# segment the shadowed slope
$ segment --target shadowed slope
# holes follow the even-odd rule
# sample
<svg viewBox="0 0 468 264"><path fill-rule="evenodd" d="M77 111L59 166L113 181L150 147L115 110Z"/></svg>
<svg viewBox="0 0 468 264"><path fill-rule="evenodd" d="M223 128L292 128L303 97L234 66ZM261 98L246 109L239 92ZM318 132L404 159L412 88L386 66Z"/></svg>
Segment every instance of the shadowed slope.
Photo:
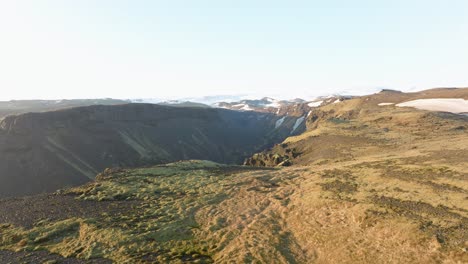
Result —
<svg viewBox="0 0 468 264"><path fill-rule="evenodd" d="M42 113L33 113L6 117L0 124L0 196L21 195L55 190L59 188L81 184L93 178L100 171L107 167L132 167L163 163L185 159L204 159L227 163L239 163L246 157L257 151L281 141L290 134L296 118L287 116L279 128L274 126L280 117L269 114L250 112L238 112L219 109L181 108L144 104L129 104L114 106L94 106ZM301 128L294 132L299 133Z"/></svg>

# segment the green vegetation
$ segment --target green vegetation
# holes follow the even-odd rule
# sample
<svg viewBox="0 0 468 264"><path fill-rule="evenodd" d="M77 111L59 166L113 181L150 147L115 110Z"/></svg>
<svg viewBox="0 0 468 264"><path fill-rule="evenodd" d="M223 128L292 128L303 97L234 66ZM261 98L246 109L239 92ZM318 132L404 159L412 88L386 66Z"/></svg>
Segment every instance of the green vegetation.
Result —
<svg viewBox="0 0 468 264"><path fill-rule="evenodd" d="M216 173L225 166L207 161L189 161L144 169L124 170L107 175L100 175L98 182L67 190L62 195L77 195L77 199L93 201L118 200L136 200L140 201L132 210L119 214L109 215L104 211L100 217L85 219L74 218L56 222L41 221L29 230L4 224L1 228L0 244L2 249L19 250L46 250L67 257L88 259L105 257L120 263L134 263L143 258L153 259L158 261L173 260L197 260L203 262L211 262L208 242L194 238L193 230L200 227L195 218L195 213L204 206L221 202L226 196L223 191L224 174Z"/></svg>

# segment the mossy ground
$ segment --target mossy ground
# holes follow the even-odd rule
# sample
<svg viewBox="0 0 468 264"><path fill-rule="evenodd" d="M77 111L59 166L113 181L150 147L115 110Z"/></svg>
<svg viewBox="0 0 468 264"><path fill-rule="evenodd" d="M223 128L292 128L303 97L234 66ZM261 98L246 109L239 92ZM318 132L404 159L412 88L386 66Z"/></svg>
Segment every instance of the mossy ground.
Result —
<svg viewBox="0 0 468 264"><path fill-rule="evenodd" d="M23 228L5 224L0 227L0 248L17 251L29 251L44 250L64 256L84 259L107 258L119 263L156 262L180 262L191 261L205 263L213 262L211 249L215 246L195 236L194 231L200 228L200 223L196 221L196 213L202 208L217 204L227 198L225 188L229 185L229 175L234 171L246 169L241 167L221 165L206 161L188 161L147 168L128 170L119 170L99 177L98 181L76 188L60 191L57 195L68 196L72 195L81 200L100 202L117 201L128 201L134 204L131 210L124 210L120 213L114 211L110 214L106 212L91 218L72 218L59 221L40 220L31 228Z"/></svg>
<svg viewBox="0 0 468 264"><path fill-rule="evenodd" d="M399 158L369 162L355 162L342 166L338 164L308 167L295 167L279 169L258 169L221 165L209 162L191 161L131 170L118 170L101 175L97 181L87 185L63 191L56 195L74 196L78 199L98 203L113 201L123 201L135 203L131 209L109 213L103 212L92 217L77 217L56 221L42 220L27 228L6 224L0 226L0 249L16 251L46 251L68 257L83 259L109 259L117 263L176 263L189 262L208 263L217 262L310 263L332 263L339 260L343 263L376 263L436 263L444 261L466 261L468 207L465 201L467 196L465 187L447 188L442 194L438 187L418 183L444 178L465 182L467 176L451 167L427 166L423 168L405 166ZM399 177L393 177L388 171L394 172Z"/></svg>

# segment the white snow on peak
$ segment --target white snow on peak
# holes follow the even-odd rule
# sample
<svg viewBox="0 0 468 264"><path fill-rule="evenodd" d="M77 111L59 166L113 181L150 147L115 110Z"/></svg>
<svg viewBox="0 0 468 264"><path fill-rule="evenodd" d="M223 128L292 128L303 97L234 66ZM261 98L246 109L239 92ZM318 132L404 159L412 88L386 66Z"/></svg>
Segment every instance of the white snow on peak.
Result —
<svg viewBox="0 0 468 264"><path fill-rule="evenodd" d="M282 125L286 117L285 116L280 119L276 121L275 125L275 129L276 129Z"/></svg>
<svg viewBox="0 0 468 264"><path fill-rule="evenodd" d="M396 106L403 107L412 107L423 110L436 111L448 112L460 114L461 113L468 113L468 101L460 98L435 98L431 99L420 99L401 103Z"/></svg>
<svg viewBox="0 0 468 264"><path fill-rule="evenodd" d="M253 110L249 105L245 104L242 108L239 108L242 110L249 111Z"/></svg>
<svg viewBox="0 0 468 264"><path fill-rule="evenodd" d="M312 112L313 111L309 111L307 115L308 118L311 114Z"/></svg>
<svg viewBox="0 0 468 264"><path fill-rule="evenodd" d="M263 105L266 107L278 108L281 107L280 103L276 101L270 102L272 101L268 101L271 103Z"/></svg>
<svg viewBox="0 0 468 264"><path fill-rule="evenodd" d="M378 106L385 106L394 105L394 103L379 103Z"/></svg>
<svg viewBox="0 0 468 264"><path fill-rule="evenodd" d="M301 116L303 117L298 118L295 123L291 132L291 134L301 125L305 118L305 116Z"/></svg>
<svg viewBox="0 0 468 264"><path fill-rule="evenodd" d="M265 97L263 98L262 99L262 100L267 102L269 102L265 104L263 103L262 102L261 106L266 107L277 108L281 107L281 105L278 100L268 97Z"/></svg>
<svg viewBox="0 0 468 264"><path fill-rule="evenodd" d="M320 106L323 102L324 101L315 101L317 102L312 102L308 103L308 106L311 107L316 107Z"/></svg>

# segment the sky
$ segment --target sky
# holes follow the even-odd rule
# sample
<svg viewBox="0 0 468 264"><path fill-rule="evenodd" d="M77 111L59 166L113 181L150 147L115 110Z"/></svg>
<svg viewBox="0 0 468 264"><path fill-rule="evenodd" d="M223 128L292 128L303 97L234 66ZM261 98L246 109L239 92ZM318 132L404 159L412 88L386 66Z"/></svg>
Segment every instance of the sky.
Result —
<svg viewBox="0 0 468 264"><path fill-rule="evenodd" d="M468 87L468 0L329 0L325 1L230 0L126 0L6 0L0 2L0 100L21 99L123 98L178 98L221 95L268 96L284 99L299 97L303 98L331 94L366 94L383 88L411 91L439 87Z"/></svg>

